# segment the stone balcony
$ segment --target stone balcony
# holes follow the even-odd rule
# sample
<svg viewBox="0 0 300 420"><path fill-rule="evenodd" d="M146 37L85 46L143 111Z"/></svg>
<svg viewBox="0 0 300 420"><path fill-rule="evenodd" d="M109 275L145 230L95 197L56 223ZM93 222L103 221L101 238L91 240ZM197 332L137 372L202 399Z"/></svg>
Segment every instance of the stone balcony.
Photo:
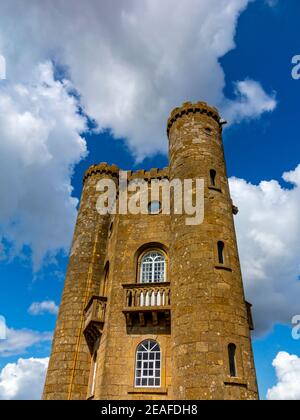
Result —
<svg viewBox="0 0 300 420"><path fill-rule="evenodd" d="M166 282L161 283L137 284L127 284L123 285L125 302L123 312L126 318L127 329L133 332L137 328L141 328L150 332L154 330L159 333L160 329L164 333L170 329L170 318L171 314L170 303L170 283Z"/></svg>
<svg viewBox="0 0 300 420"><path fill-rule="evenodd" d="M98 296L92 296L88 304L85 309L84 314L84 335L86 339L89 348L92 354L96 341L101 337L103 330L105 318L105 314L106 308L107 298Z"/></svg>

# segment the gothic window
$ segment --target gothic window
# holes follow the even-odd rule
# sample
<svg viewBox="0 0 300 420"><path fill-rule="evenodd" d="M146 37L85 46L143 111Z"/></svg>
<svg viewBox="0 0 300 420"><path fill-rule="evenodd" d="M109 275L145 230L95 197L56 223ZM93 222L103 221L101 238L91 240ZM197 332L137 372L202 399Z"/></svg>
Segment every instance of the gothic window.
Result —
<svg viewBox="0 0 300 420"><path fill-rule="evenodd" d="M224 250L225 246L224 242L220 241L219 241L217 245L218 249L218 260L219 264L224 264Z"/></svg>
<svg viewBox="0 0 300 420"><path fill-rule="evenodd" d="M229 365L230 376L232 377L236 377L237 376L236 367L236 345L232 343L228 345L228 349Z"/></svg>
<svg viewBox="0 0 300 420"><path fill-rule="evenodd" d="M211 171L210 169L210 182L211 186L215 187L216 185L216 175L217 175L216 171L212 169Z"/></svg>
<svg viewBox="0 0 300 420"><path fill-rule="evenodd" d="M161 353L159 344L153 340L146 340L139 345L137 349L136 357L135 380L135 386L148 388L155 387L160 387L161 383Z"/></svg>
<svg viewBox="0 0 300 420"><path fill-rule="evenodd" d="M166 263L165 256L160 252L156 251L152 251L145 254L142 259L141 264L140 277L141 283L155 283L164 282L165 280Z"/></svg>

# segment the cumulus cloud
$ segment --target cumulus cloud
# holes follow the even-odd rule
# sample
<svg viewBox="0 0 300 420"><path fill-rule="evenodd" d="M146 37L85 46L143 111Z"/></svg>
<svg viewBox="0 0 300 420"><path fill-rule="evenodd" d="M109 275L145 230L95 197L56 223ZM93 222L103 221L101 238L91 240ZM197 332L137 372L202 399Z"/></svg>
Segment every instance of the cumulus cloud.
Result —
<svg viewBox="0 0 300 420"><path fill-rule="evenodd" d="M275 369L278 382L275 386L268 390L267 397L268 400L300 400L300 358L295 355L291 355L286 352L280 352L274 360L272 365Z"/></svg>
<svg viewBox="0 0 300 420"><path fill-rule="evenodd" d="M230 124L241 121L245 119L251 119L260 117L265 112L273 112L277 105L276 93L267 94L259 83L250 79L243 81L237 82L235 90L237 99L234 101L227 101L227 105L224 109L224 115L226 119L228 119Z"/></svg>
<svg viewBox="0 0 300 420"><path fill-rule="evenodd" d="M41 398L45 377L49 360L48 358L33 358L25 359L21 358L15 363L10 363L5 366L0 373L0 400L37 400Z"/></svg>
<svg viewBox="0 0 300 420"><path fill-rule="evenodd" d="M242 179L230 178L230 184L231 194L240 211L236 219L236 224L239 248L247 299L254 304L254 316L258 335L266 332L275 322L290 324L292 317L300 312L299 298L300 294L300 283L299 279L300 273L299 253L300 247L300 221L299 217L300 199L300 165L293 171L283 174L283 179L287 182L292 184L290 189L284 188L276 181L264 181L257 185L253 185Z"/></svg>
<svg viewBox="0 0 300 420"><path fill-rule="evenodd" d="M0 21L0 40L2 34L2 50L7 60L10 78L26 81L33 66L51 56L68 68L71 79L82 96L82 103L87 114L97 122L99 129L109 128L116 137L125 137L133 154L140 160L146 156L167 150L166 132L166 120L171 109L187 100L195 101L205 100L219 107L225 112L230 107L230 117L235 121L244 117L256 117L267 109L268 96L259 84L250 84L246 81L238 84L238 97L233 105L224 98L225 77L219 59L235 46L234 39L238 18L252 0L187 0L183 2L152 0L114 0L113 4L94 0L65 2L61 0L47 3L47 7L38 0L31 0L26 6L22 0L3 0ZM13 29L17 10L22 18L18 23L18 32Z"/></svg>
<svg viewBox="0 0 300 420"><path fill-rule="evenodd" d="M13 255L18 254L26 244L32 251L34 270L38 270L46 257L55 255L60 249L68 249L76 216L76 200L72 197L71 178L73 166L86 155L86 145L81 136L86 124L84 117L78 113L78 102L72 91L73 85L80 96L80 102L86 114L96 122L97 130L110 129L115 138L124 137L132 153L138 161L154 153L167 151L166 121L171 109L187 100L195 101L204 100L220 108L231 122L237 122L244 118L255 118L275 107L274 93L266 93L259 83L251 80L241 81L236 84L236 100L230 100L224 96L225 76L219 59L235 47L234 39L239 16L252 0L186 0L180 3L169 0L116 0L109 2L93 0L68 2L61 0L41 2L37 0L2 0L0 20L0 51L7 63L6 81L0 81L0 174L1 178L0 193L3 198L0 213L0 235L13 246ZM65 70L64 74L72 83L55 80L50 60Z"/></svg>
<svg viewBox="0 0 300 420"><path fill-rule="evenodd" d="M30 306L28 310L28 312L32 315L36 316L37 315L41 315L47 313L55 315L57 315L59 308L54 301L44 301L40 302L33 302Z"/></svg>
<svg viewBox="0 0 300 420"><path fill-rule="evenodd" d="M53 334L50 332L40 332L27 329L22 329L18 330L9 328L6 328L6 339L0 341L0 357L7 357L15 355L20 355L25 353L34 346L40 346L47 343L47 345L51 342Z"/></svg>
<svg viewBox="0 0 300 420"><path fill-rule="evenodd" d="M72 197L71 177L74 165L86 154L86 145L79 133L85 129L85 118L79 114L77 101L72 93L72 86L67 82L54 81L52 63L47 62L38 66L34 79L30 85L10 83L0 84L0 179L0 194L2 198L0 210L0 234L14 246L12 252L19 253L26 244L32 251L34 269L38 269L46 254L54 255L60 249L68 250L76 216L76 208L78 200Z"/></svg>

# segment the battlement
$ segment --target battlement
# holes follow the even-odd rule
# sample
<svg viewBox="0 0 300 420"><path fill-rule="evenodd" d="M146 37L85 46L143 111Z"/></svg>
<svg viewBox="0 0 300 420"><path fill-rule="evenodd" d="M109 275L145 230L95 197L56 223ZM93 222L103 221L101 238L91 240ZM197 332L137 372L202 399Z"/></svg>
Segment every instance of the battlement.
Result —
<svg viewBox="0 0 300 420"><path fill-rule="evenodd" d="M103 162L99 164L95 164L89 167L85 173L83 179L83 184L86 180L86 179L93 175L100 174L106 174L114 177L118 177L119 176L119 172L120 170L117 165L110 165L105 162Z"/></svg>
<svg viewBox="0 0 300 420"><path fill-rule="evenodd" d="M210 117L214 119L221 126L220 122L221 118L216 108L210 106L205 102L198 102L194 104L190 102L185 102L180 108L176 108L172 111L167 123L167 131L168 137L171 128L174 123L181 117L190 113L198 113L205 114Z"/></svg>
<svg viewBox="0 0 300 420"><path fill-rule="evenodd" d="M150 171L141 170L135 171L128 171L128 180L130 181L136 179L142 179L149 182L153 179L161 180L164 179L168 179L169 177L169 167L166 167L162 169L154 168L150 169Z"/></svg>
<svg viewBox="0 0 300 420"><path fill-rule="evenodd" d="M141 179L149 182L153 179L157 179L160 180L169 178L169 167L162 168L164 169L153 168L148 171L144 170L140 170L134 171L131 170L127 171L128 181L131 181L137 179ZM99 174L106 174L110 176L118 178L121 170L117 165L110 165L104 162L102 163L93 165L87 169L84 175L83 184L86 180L86 179L94 175Z"/></svg>

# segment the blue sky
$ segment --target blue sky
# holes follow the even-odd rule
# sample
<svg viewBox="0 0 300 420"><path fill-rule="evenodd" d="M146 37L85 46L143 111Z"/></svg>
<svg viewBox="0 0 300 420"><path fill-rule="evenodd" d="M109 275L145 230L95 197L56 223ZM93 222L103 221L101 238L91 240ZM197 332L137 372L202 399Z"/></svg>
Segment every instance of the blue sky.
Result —
<svg viewBox="0 0 300 420"><path fill-rule="evenodd" d="M235 47L216 59L225 75L224 95L227 101L236 101L236 81L256 80L270 97L276 98L276 109L245 118L239 118L225 130L224 141L228 172L228 176L244 180L257 186L262 181L278 180L281 194L296 187L282 179L282 173L296 170L300 162L299 126L300 102L300 81L291 79L292 57L300 53L299 31L300 3L296 0L280 0L272 5L263 0L251 1L238 19L235 36ZM3 228L0 232L0 238L6 251L0 260L1 291L0 296L0 315L5 316L9 328L43 333L53 331L55 327L55 315L47 313L34 316L27 311L33 302L53 301L59 304L67 265L67 246L55 247L34 273L32 263L32 248L28 239L27 246L15 247L15 238ZM148 137L136 140L141 131L134 132L108 116L107 123L99 133L88 129L83 135L88 152L86 157L80 152L71 165L74 169L71 181L74 197L80 199L83 172L92 164L105 161L116 164L124 169L139 168L164 167L168 164L164 146L155 146L158 152L151 156L145 143L150 141ZM278 309L278 317L275 306L272 316L267 312L272 305L271 295L262 297L266 302L266 318L274 319L275 325L269 320L253 342L256 365L261 398L265 398L268 390L278 383L272 362L281 351L300 357L300 342L291 338L291 316L282 308ZM38 54L33 54L33 60L49 59L71 68L70 77L80 97L83 113L88 119L88 127L99 124L97 111L93 109L93 98L78 72L72 72L72 63L64 63L64 58L55 51L55 45L42 45ZM0 370L10 363L16 363L19 358L44 358L50 355L50 340L38 340L35 344L5 357L0 353ZM17 78L20 83L29 83L13 67L5 42L3 55L7 56L12 76ZM251 299L255 308L256 292L259 296L259 282L255 287L249 287ZM195 85L187 89L187 100L194 86L198 96L202 90L197 88L197 72L195 69ZM261 298L257 298L260 312L257 318L259 323L264 315ZM69 75L69 70L60 73L59 81ZM239 204L240 210L248 206L246 201ZM297 308L293 302L291 306L295 315ZM245 261L246 278L249 263ZM297 278L293 271L295 291ZM242 250L245 236L241 234ZM201 53L197 64L201 67ZM285 280L284 276L281 280L284 289ZM0 183L5 183L7 179L1 178ZM9 17L9 7L4 10ZM248 229L240 222L241 229ZM161 135L167 141L165 131ZM73 212L70 217L74 225ZM293 242L290 246L300 247ZM199 78L206 74L199 72ZM180 86L184 96L184 87ZM252 282L247 277L247 284ZM107 97L98 99L105 101ZM136 150L140 150L138 158Z"/></svg>

